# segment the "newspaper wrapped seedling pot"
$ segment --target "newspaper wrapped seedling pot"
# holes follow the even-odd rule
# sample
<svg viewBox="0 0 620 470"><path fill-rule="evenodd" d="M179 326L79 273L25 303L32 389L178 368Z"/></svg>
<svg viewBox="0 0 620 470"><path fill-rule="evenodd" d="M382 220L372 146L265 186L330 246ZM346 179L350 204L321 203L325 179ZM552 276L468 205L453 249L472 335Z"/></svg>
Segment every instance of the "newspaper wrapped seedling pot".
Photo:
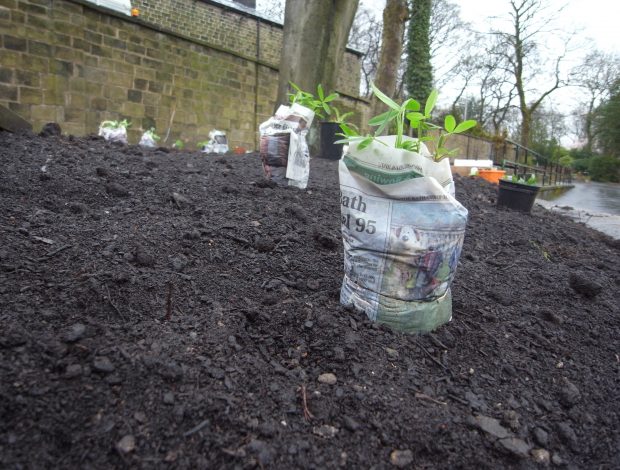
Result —
<svg viewBox="0 0 620 470"><path fill-rule="evenodd" d="M394 148L395 136L380 137L361 151L354 143L346 150L339 164L341 214L344 249L344 277L341 292L341 304L351 305L367 314L369 318L406 332L428 332L449 321L452 315L451 283L454 277L464 238L468 212L454 197L454 187L448 159L435 162L422 144L419 153Z"/></svg>
<svg viewBox="0 0 620 470"><path fill-rule="evenodd" d="M283 186L293 186L303 189L307 186L309 175L309 165L310 157L306 139L306 135L314 117L314 112L306 107L296 104L289 106L280 106L273 117L259 126L260 140L260 154L264 171L266 177Z"/></svg>

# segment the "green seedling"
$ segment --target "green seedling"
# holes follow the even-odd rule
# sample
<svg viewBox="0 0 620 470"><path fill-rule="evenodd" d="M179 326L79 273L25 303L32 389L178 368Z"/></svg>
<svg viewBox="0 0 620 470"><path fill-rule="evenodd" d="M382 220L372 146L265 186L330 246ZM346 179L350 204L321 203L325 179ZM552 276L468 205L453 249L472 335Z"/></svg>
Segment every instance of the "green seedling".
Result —
<svg viewBox="0 0 620 470"><path fill-rule="evenodd" d="M182 150L183 149L185 144L184 143L181 139L177 139L173 145L176 148L180 150ZM202 148L201 146L200 148Z"/></svg>
<svg viewBox="0 0 620 470"><path fill-rule="evenodd" d="M526 179L524 175L523 176L513 175L506 175L501 179L514 183L529 185L533 186L537 185L537 179L535 174L532 174Z"/></svg>
<svg viewBox="0 0 620 470"><path fill-rule="evenodd" d="M317 95L301 90L299 86L289 81L290 86L295 90L295 93L288 93L290 104L298 104L306 107L312 110L318 117L322 119L332 114L332 106L329 104L340 96L336 93L331 93L326 96L321 83L317 87Z"/></svg>
<svg viewBox="0 0 620 470"><path fill-rule="evenodd" d="M155 128L153 127L146 131L145 132L144 134L151 137L155 142L159 141L161 139L160 136L155 133Z"/></svg>
<svg viewBox="0 0 620 470"><path fill-rule="evenodd" d="M130 122L126 119L125 119L121 121L104 121L101 123L101 127L105 128L114 129L125 128L125 129L131 126L131 122Z"/></svg>
<svg viewBox="0 0 620 470"><path fill-rule="evenodd" d="M330 117L329 121L332 122L340 124L347 124L347 120L347 119L355 113L351 112L341 113L340 112L337 107L332 105L330 108L332 112L330 113ZM350 126L353 124L348 124Z"/></svg>
<svg viewBox="0 0 620 470"><path fill-rule="evenodd" d="M394 124L396 128L395 148L419 153L421 142L435 142L434 161L439 161L446 157L454 154L456 150L448 150L445 146L446 139L452 135L461 133L476 126L476 120L466 120L457 125L456 120L452 115L446 116L443 128L431 123L432 112L438 97L438 90L433 90L426 101L424 112L420 112L421 107L419 102L411 98L406 100L402 104L398 104L378 89L375 85L371 84L373 93L377 98L388 106L389 110L368 120L370 126L377 128L374 134L362 136L346 124L340 124L343 138L335 143L357 143L360 150L365 148L375 141L385 144L377 139L390 125ZM409 121L412 128L417 130L417 140L404 139L405 131L405 118ZM440 134L436 137L427 134L432 130L438 130Z"/></svg>

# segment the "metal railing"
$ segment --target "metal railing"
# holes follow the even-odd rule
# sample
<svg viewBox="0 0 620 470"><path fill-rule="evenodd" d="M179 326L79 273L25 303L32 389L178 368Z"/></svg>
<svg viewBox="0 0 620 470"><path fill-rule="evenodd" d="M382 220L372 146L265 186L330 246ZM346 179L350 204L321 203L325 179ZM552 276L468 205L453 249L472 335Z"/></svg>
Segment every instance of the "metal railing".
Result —
<svg viewBox="0 0 620 470"><path fill-rule="evenodd" d="M555 162L551 162L541 154L508 139L504 139L500 141L494 141L483 138L465 134L451 136L449 146L459 148L459 154L457 158L474 159L485 159L492 160L495 165L511 171L519 176L524 175L535 174L541 186L550 186L568 184L572 183L572 173L570 169L562 166Z"/></svg>

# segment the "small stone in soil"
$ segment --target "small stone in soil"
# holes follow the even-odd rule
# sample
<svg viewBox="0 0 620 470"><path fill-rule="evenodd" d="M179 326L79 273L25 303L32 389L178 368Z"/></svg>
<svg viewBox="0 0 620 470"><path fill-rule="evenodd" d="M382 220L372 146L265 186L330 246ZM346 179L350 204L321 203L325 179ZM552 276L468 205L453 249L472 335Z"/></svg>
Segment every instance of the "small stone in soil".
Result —
<svg viewBox="0 0 620 470"><path fill-rule="evenodd" d="M548 445L549 441L549 437L547 432L543 429L539 427L538 427L534 429L534 438L535 442L544 447Z"/></svg>
<svg viewBox="0 0 620 470"><path fill-rule="evenodd" d="M77 324L72 325L68 331L63 335L63 341L71 343L76 342L83 337L86 331L86 325L79 323L75 323Z"/></svg>
<svg viewBox="0 0 620 470"><path fill-rule="evenodd" d="M407 449L408 450L395 450L391 452L390 457L390 462L395 466L402 468L410 465L413 461L413 455L412 451Z"/></svg>
<svg viewBox="0 0 620 470"><path fill-rule="evenodd" d="M535 449L530 452L535 462L546 466L550 463L550 454L548 450L544 449Z"/></svg>
<svg viewBox="0 0 620 470"><path fill-rule="evenodd" d="M325 373L320 375L319 374L318 380L320 383L324 383L329 385L333 385L337 382L337 378L335 374L331 373Z"/></svg>
<svg viewBox="0 0 620 470"><path fill-rule="evenodd" d="M527 457L530 451L531 446L521 439L514 437L509 437L499 440L500 444L506 449L515 455L519 457L523 458Z"/></svg>
<svg viewBox="0 0 620 470"><path fill-rule="evenodd" d="M568 379L564 378L563 385L560 391L560 400L563 405L567 407L572 407L581 400L580 390L571 382Z"/></svg>
<svg viewBox="0 0 620 470"><path fill-rule="evenodd" d="M111 373L115 368L113 364L109 358L105 356L96 356L93 362L93 366L94 370L105 373Z"/></svg>
<svg viewBox="0 0 620 470"><path fill-rule="evenodd" d="M131 435L126 435L116 444L116 448L120 453L125 454L132 452L135 449L136 445L135 437Z"/></svg>
<svg viewBox="0 0 620 470"><path fill-rule="evenodd" d="M118 197L126 197L130 195L129 191L123 186L118 183L112 182L113 183L108 183L106 186L106 190L110 195Z"/></svg>

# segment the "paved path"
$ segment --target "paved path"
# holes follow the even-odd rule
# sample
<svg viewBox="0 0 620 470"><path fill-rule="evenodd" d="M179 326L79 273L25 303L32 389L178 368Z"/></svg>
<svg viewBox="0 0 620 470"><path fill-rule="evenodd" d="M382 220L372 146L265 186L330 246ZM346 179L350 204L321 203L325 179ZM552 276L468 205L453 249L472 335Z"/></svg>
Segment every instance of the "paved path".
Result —
<svg viewBox="0 0 620 470"><path fill-rule="evenodd" d="M591 227L616 239L620 239L620 216L616 215L608 214L573 208L568 206L559 206L553 202L537 199L536 203L548 209L565 215L578 222L582 222Z"/></svg>

